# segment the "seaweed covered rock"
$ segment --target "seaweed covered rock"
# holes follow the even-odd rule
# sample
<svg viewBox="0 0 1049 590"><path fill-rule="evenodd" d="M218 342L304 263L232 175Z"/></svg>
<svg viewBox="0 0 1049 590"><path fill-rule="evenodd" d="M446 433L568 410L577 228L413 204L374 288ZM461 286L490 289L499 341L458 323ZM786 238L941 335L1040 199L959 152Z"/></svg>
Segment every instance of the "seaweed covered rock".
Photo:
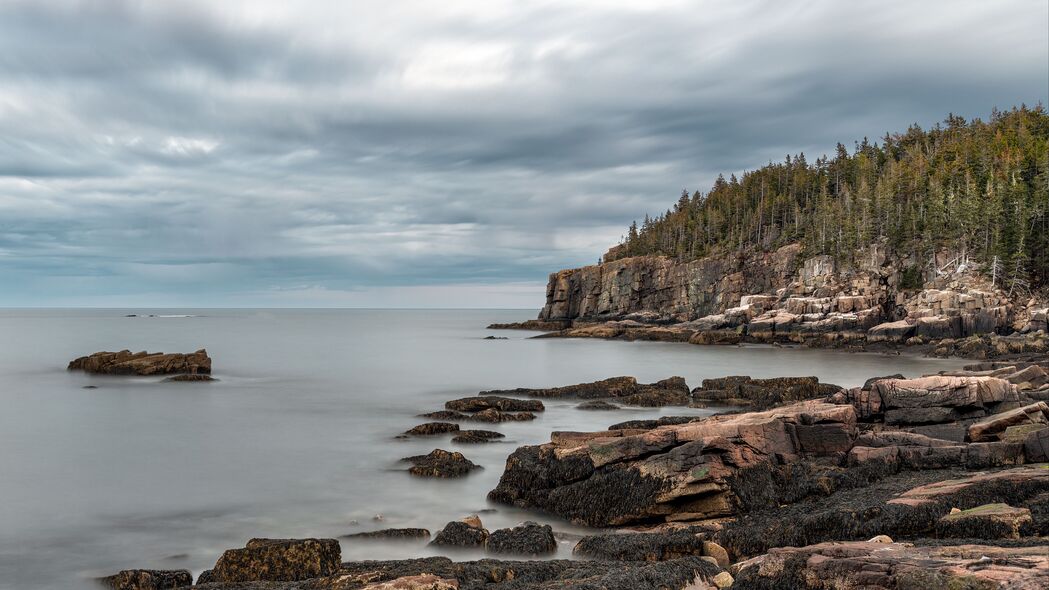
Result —
<svg viewBox="0 0 1049 590"><path fill-rule="evenodd" d="M422 539L427 540L430 538L431 534L429 530L422 528L392 528L365 532L344 535L340 538L354 540L418 540Z"/></svg>
<svg viewBox="0 0 1049 590"><path fill-rule="evenodd" d="M165 590L190 587L193 583L192 574L187 570L141 570L125 570L113 575L104 577L97 580L102 587L118 590Z"/></svg>
<svg viewBox="0 0 1049 590"><path fill-rule="evenodd" d="M489 532L485 529L477 516L471 516L458 521L449 522L442 530L437 533L431 544L437 546L462 547L483 547L489 536Z"/></svg>
<svg viewBox="0 0 1049 590"><path fill-rule="evenodd" d="M547 555L556 552L557 546L552 529L549 525L542 525L532 522L526 522L518 526L508 529L501 529L491 532L485 543L485 548L489 553L535 556Z"/></svg>
<svg viewBox="0 0 1049 590"><path fill-rule="evenodd" d="M978 545L927 547L896 543L891 544L855 541L773 549L766 554L738 564L733 590L770 590L776 588L827 590L834 588L863 588L867 590L957 589L988 590L999 588L1034 589L1049 587L1049 546L1007 548Z"/></svg>
<svg viewBox="0 0 1049 590"><path fill-rule="evenodd" d="M484 430L460 430L451 440L451 442L461 444L474 444L491 442L505 437L505 435L499 432Z"/></svg>
<svg viewBox="0 0 1049 590"><path fill-rule="evenodd" d="M587 400L604 399L613 399L624 404L648 407L655 407L667 405L686 405L689 401L690 391L684 379L680 377L673 377L650 384L641 384L633 377L623 376L593 382L560 387L540 389L519 389L484 392L485 395L512 395L545 398L575 398Z"/></svg>
<svg viewBox="0 0 1049 590"><path fill-rule="evenodd" d="M118 375L138 375L143 376L181 374L211 374L212 361L204 348L192 353L170 353L172 354L141 352L133 353L128 350L116 352L97 352L89 356L79 357L69 363L68 370L80 370L95 374Z"/></svg>
<svg viewBox="0 0 1049 590"><path fill-rule="evenodd" d="M445 409L462 412L477 412L493 408L499 411L506 412L541 412L545 409L541 400L525 400L492 395L484 395L482 396L468 397L449 401L445 403Z"/></svg>
<svg viewBox="0 0 1049 590"><path fill-rule="evenodd" d="M413 427L403 434L411 436L431 436L455 432L458 432L460 428L457 424L446 422L429 422Z"/></svg>
<svg viewBox="0 0 1049 590"><path fill-rule="evenodd" d="M469 460L461 453L448 451L441 449L437 449L426 455L407 457L401 460L412 464L408 471L415 476L426 477L449 478L463 477L471 471L480 467Z"/></svg>
<svg viewBox="0 0 1049 590"><path fill-rule="evenodd" d="M232 583L262 581L296 581L333 575L339 571L341 559L341 551L338 541L334 539L257 539L250 540L244 548L226 550L211 571L211 581L223 583Z"/></svg>
<svg viewBox="0 0 1049 590"><path fill-rule="evenodd" d="M695 389L690 393L698 406L719 405L748 406L760 409L765 409L789 403L828 396L841 390L841 387L830 384L820 384L817 377L783 377L763 379L755 379L748 376L731 376L714 379L704 379L701 387Z"/></svg>
<svg viewBox="0 0 1049 590"><path fill-rule="evenodd" d="M950 513L939 520L936 530L938 536L949 538L1018 539L1031 533L1033 526L1031 511L1026 508L1015 508L1004 503L995 503Z"/></svg>
<svg viewBox="0 0 1049 590"><path fill-rule="evenodd" d="M695 533L689 530L677 530L679 531L618 533L587 536L580 540L573 549L574 554L585 558L624 561L664 561L689 556L703 556L704 552L705 535Z"/></svg>

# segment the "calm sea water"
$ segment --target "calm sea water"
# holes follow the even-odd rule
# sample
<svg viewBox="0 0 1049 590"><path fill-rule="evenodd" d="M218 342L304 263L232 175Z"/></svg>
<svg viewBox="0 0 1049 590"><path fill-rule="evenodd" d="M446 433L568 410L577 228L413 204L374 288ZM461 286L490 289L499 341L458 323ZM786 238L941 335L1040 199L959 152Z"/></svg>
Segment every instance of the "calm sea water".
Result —
<svg viewBox="0 0 1049 590"><path fill-rule="evenodd" d="M517 446L545 441L552 430L597 430L622 420L704 411L675 408L594 413L576 410L574 401L547 401L548 410L535 422L476 426L501 430L508 438L494 444L453 446L446 438L394 440L395 435L421 422L416 414L441 409L444 401L491 388L556 386L628 374L647 382L681 374L695 387L702 378L736 374L757 376L816 375L822 380L852 387L870 376L898 372L914 375L957 367L961 362L824 351L529 338L532 332L497 332L510 340L484 340L486 324L534 318L534 310L404 311L343 310L0 310L0 588L92 588L89 578L135 567L206 569L227 548L241 546L251 537L331 537L388 527L423 527L435 531L448 521L479 511L488 529L510 526L527 519L549 522L566 535L559 555L570 556L571 535L586 532L561 521L486 503L485 495L497 482L507 455ZM215 383L161 383L159 378L107 378L65 371L70 359L99 350L192 351L206 346L214 361ZM486 469L459 481L409 478L398 459L440 448L459 450ZM421 543L343 542L344 559L382 559L434 554ZM123 317L129 313L191 317Z"/></svg>

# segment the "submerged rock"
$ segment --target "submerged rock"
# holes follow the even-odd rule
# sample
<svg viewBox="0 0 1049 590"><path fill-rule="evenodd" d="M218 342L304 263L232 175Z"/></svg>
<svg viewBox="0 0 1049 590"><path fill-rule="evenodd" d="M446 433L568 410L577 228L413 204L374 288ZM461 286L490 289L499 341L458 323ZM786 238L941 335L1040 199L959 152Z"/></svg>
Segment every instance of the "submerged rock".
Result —
<svg viewBox="0 0 1049 590"><path fill-rule="evenodd" d="M165 382L208 382L219 381L208 374L198 373L196 374L182 374L169 377L164 379Z"/></svg>
<svg viewBox="0 0 1049 590"><path fill-rule="evenodd" d="M115 590L165 590L190 587L193 583L192 574L187 570L125 570L113 575L104 577L97 580L101 586Z"/></svg>
<svg viewBox="0 0 1049 590"><path fill-rule="evenodd" d="M621 409L620 406L601 400L589 400L591 401L586 401L577 405L576 409L582 410L599 411L612 411Z"/></svg>
<svg viewBox="0 0 1049 590"><path fill-rule="evenodd" d="M404 458L400 461L412 463L412 467L409 468L409 473L415 476L426 477L451 478L463 477L471 471L480 467L469 460L461 453L448 451L440 449L436 449L429 454Z"/></svg>
<svg viewBox="0 0 1049 590"><path fill-rule="evenodd" d="M414 427L404 432L405 435L416 436L432 436L454 432L458 432L460 428L457 424L445 422L429 422Z"/></svg>
<svg viewBox="0 0 1049 590"><path fill-rule="evenodd" d="M185 373L190 374L211 374L212 362L205 349L188 354L176 353L170 354L141 352L135 353L125 350L118 352L98 352L89 356L77 358L69 363L68 370L80 370L90 373L116 375L160 375Z"/></svg>

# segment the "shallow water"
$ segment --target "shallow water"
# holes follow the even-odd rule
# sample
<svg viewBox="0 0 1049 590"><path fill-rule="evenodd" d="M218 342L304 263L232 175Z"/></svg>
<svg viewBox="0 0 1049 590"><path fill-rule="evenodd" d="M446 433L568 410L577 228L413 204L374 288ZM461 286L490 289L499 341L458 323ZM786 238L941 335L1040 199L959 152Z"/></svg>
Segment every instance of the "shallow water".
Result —
<svg viewBox="0 0 1049 590"><path fill-rule="evenodd" d="M570 556L573 535L585 531L558 520L486 503L485 496L499 479L506 456L520 445L546 441L551 430L599 430L621 420L706 411L675 408L602 412L576 410L574 401L544 400L548 409L535 422L475 426L504 432L508 437L494 444L454 446L444 437L400 441L393 436L425 420L415 415L441 408L444 401L488 389L555 386L631 374L646 382L681 374L694 388L702 378L743 373L758 377L810 375L845 386L860 385L867 377L898 372L912 376L960 366L961 362L898 356L760 347L703 347L672 343L529 339L535 332L485 331L485 324L532 319L534 310L408 310L0 310L0 587L59 589L92 587L87 578L135 567L206 569L225 548L241 546L251 537L331 537L380 528L417 526L436 531L449 521L477 511L491 530L529 519L549 522L564 535L559 556ZM65 371L69 359L100 350L192 351L203 346L213 358L216 383L161 383L159 378L106 378ZM438 447L461 451L486 469L461 480L410 479L397 459ZM344 559L382 559L433 554L421 543L342 542ZM483 340L491 333L509 340Z"/></svg>

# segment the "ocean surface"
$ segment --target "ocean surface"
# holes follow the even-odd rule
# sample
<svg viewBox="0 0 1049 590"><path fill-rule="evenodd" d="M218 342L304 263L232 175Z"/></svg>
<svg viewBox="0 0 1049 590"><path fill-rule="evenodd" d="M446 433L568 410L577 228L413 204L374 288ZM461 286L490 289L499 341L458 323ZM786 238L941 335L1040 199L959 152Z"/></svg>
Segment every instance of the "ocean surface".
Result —
<svg viewBox="0 0 1049 590"><path fill-rule="evenodd" d="M47 589L93 588L90 578L129 568L188 568L196 574L212 565L224 549L242 546L251 537L332 537L389 527L425 527L436 533L446 522L477 512L490 530L532 520L551 523L562 538L559 556L569 557L574 536L587 532L557 519L486 503L485 494L496 485L507 456L518 446L546 441L551 430L599 430L622 420L711 411L676 408L608 412L578 411L573 400L551 400L535 422L476 426L502 431L507 438L492 444L455 446L445 437L396 440L395 435L423 421L417 414L441 409L444 401L496 388L556 386L631 374L646 382L681 374L695 388L703 378L737 374L759 377L809 375L845 386L859 385L868 377L899 372L911 376L958 367L961 361L766 347L705 347L674 343L531 339L533 332L487 331L486 324L535 318L533 310L222 310L0 310L0 588ZM206 347L214 362L215 383L162 383L160 378L100 377L65 370L69 360L93 351L126 349L185 353ZM485 469L459 481L410 478L398 459L439 448L461 451ZM347 540L342 542L344 559L384 559L437 554L422 543L385 543ZM509 340L484 340L487 335L506 336ZM458 558L481 557L469 552L452 555Z"/></svg>

